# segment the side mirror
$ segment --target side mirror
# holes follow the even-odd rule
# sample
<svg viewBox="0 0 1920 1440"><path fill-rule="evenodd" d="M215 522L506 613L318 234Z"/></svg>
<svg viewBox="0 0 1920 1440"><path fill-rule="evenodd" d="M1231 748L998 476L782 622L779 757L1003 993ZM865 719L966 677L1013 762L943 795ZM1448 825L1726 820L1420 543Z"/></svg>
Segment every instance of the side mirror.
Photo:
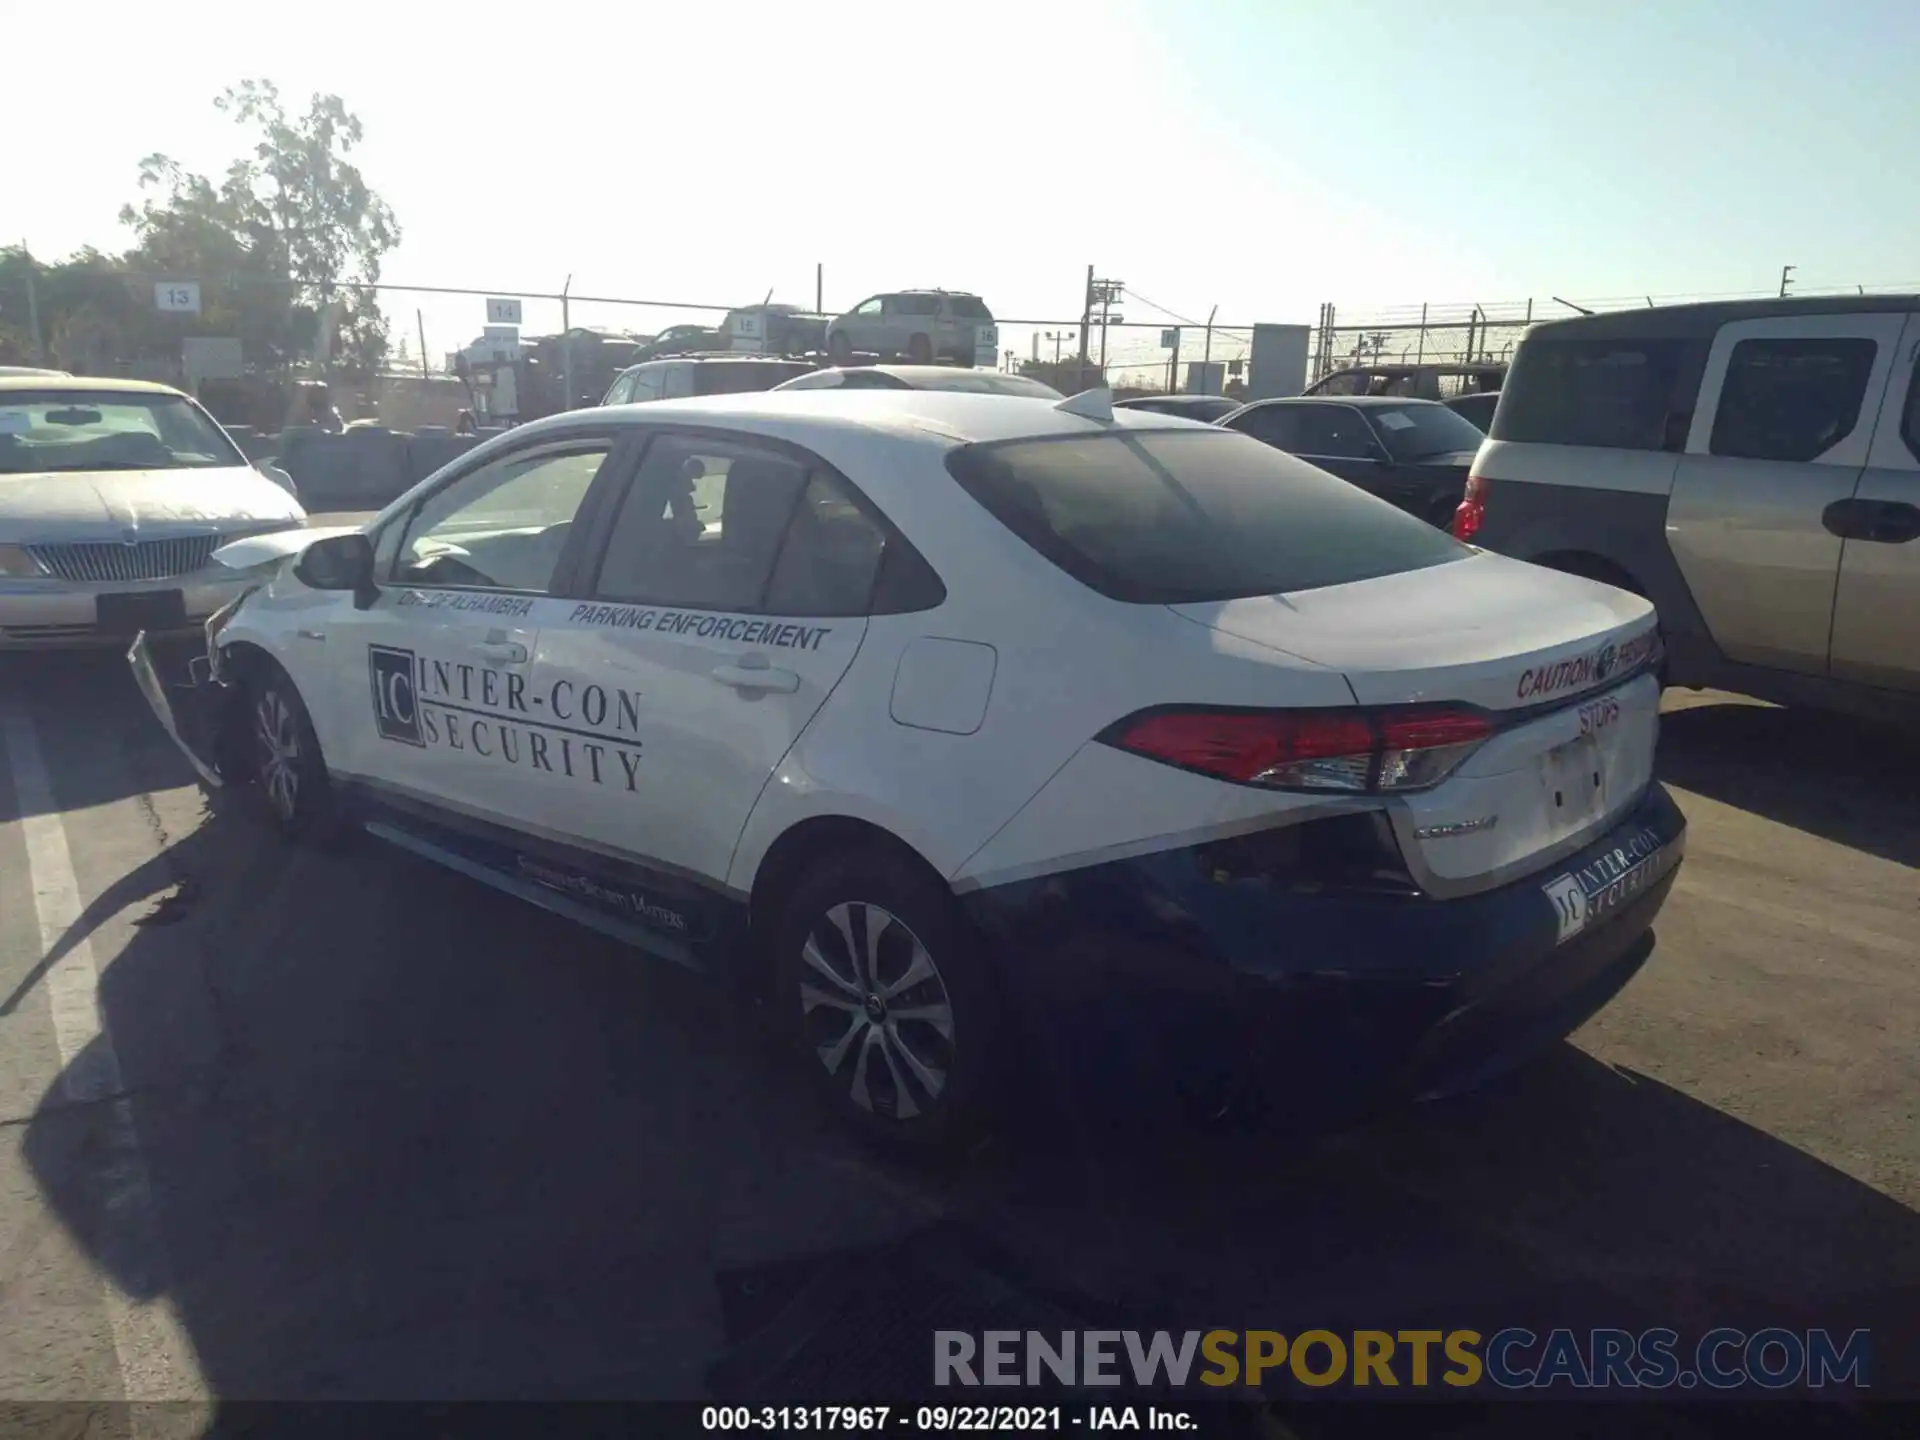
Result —
<svg viewBox="0 0 1920 1440"><path fill-rule="evenodd" d="M314 542L301 555L294 568L295 576L312 589L327 591L349 591L353 593L356 608L364 610L372 604L378 593L374 580L374 556L371 540L363 532L330 537Z"/></svg>
<svg viewBox="0 0 1920 1440"><path fill-rule="evenodd" d="M290 473L276 465L264 461L257 463L256 467L262 474L285 490L288 494L298 498L297 487Z"/></svg>

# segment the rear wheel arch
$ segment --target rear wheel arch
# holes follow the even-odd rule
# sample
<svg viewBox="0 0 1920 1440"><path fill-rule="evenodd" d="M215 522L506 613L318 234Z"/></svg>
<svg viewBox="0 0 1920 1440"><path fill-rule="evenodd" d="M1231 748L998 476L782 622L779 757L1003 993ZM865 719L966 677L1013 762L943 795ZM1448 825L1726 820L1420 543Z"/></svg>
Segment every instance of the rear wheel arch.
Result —
<svg viewBox="0 0 1920 1440"><path fill-rule="evenodd" d="M756 869L749 896L749 932L756 946L763 946L788 897L810 867L827 856L861 850L893 855L920 869L944 889L948 882L918 850L879 824L845 815L818 815L801 820L780 834L766 851Z"/></svg>

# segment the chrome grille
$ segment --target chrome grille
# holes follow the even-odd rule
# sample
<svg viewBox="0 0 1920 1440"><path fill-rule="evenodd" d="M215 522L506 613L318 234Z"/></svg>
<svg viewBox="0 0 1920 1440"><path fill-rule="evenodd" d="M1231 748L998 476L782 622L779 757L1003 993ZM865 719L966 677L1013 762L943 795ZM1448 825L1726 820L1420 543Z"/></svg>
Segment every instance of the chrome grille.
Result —
<svg viewBox="0 0 1920 1440"><path fill-rule="evenodd" d="M26 550L53 576L62 580L86 582L149 581L187 575L204 568L223 539L216 534L136 541L132 544L97 542L31 545Z"/></svg>

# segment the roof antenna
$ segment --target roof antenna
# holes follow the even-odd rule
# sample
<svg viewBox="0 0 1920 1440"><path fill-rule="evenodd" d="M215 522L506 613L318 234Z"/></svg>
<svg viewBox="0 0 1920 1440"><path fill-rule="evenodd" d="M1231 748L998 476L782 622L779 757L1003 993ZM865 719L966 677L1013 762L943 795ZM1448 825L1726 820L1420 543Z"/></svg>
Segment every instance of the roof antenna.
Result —
<svg viewBox="0 0 1920 1440"><path fill-rule="evenodd" d="M1053 408L1060 412L1102 423L1111 423L1114 419L1113 391L1105 387L1096 387L1078 393L1057 403Z"/></svg>

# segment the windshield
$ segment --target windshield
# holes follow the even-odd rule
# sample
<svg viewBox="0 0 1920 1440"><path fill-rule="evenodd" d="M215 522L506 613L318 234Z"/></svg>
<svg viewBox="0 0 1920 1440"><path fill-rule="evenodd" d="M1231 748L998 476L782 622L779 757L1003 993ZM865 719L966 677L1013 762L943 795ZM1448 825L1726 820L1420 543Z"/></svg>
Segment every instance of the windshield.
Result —
<svg viewBox="0 0 1920 1440"><path fill-rule="evenodd" d="M1448 535L1333 476L1232 430L1168 430L1036 439L961 447L950 454L947 467L970 494L1035 550L1100 594L1135 603L1203 602L1328 587L1445 563L1472 553Z"/></svg>
<svg viewBox="0 0 1920 1440"><path fill-rule="evenodd" d="M1395 460L1410 463L1477 449L1484 436L1478 428L1446 406L1435 403L1375 407L1367 412Z"/></svg>
<svg viewBox="0 0 1920 1440"><path fill-rule="evenodd" d="M247 463L213 421L192 402L178 395L46 389L0 391L0 474L233 467Z"/></svg>

